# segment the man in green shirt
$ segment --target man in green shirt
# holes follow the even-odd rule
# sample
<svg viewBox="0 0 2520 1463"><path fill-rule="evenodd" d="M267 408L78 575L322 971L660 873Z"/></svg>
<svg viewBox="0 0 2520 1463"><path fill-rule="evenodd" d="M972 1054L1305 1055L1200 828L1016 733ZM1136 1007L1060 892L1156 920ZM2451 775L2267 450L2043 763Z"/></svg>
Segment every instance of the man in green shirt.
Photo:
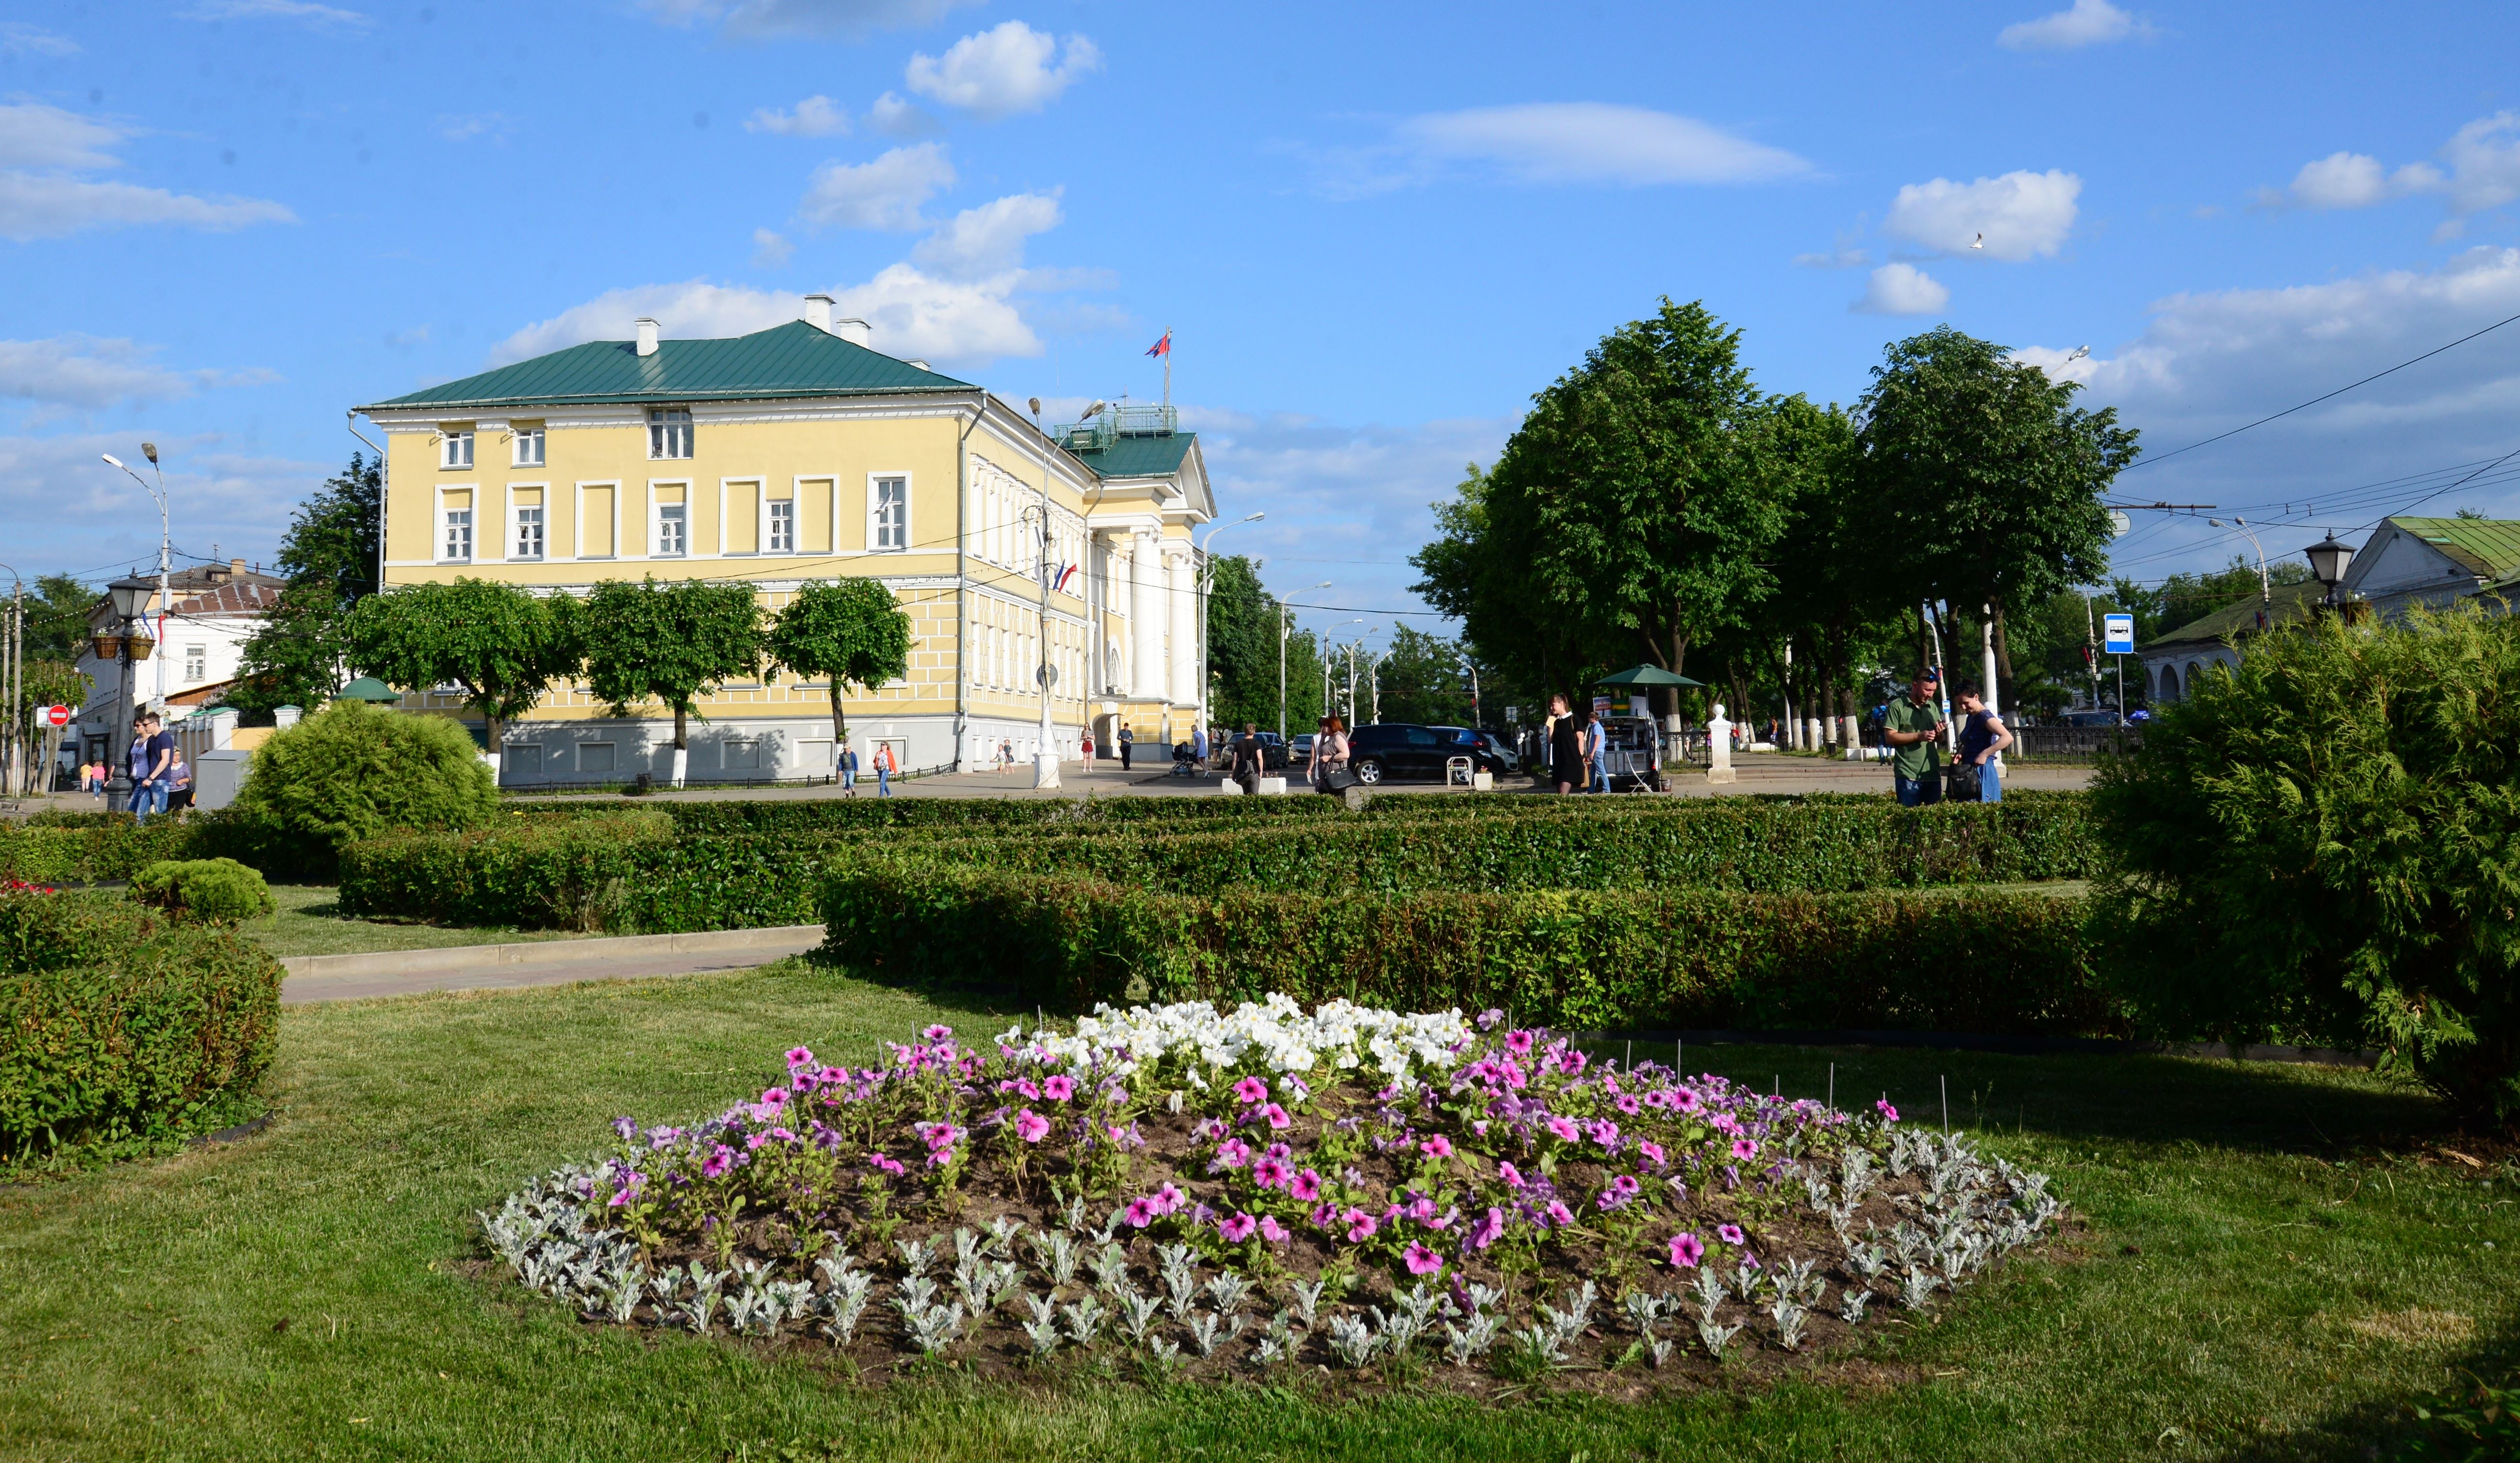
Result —
<svg viewBox="0 0 2520 1463"><path fill-rule="evenodd" d="M1945 724L1937 703L1938 674L1929 666L1912 682L1907 695L1890 701L1884 716L1884 739L1895 749L1892 760L1894 788L1901 806L1916 807L1940 801L1941 781L1935 740Z"/></svg>

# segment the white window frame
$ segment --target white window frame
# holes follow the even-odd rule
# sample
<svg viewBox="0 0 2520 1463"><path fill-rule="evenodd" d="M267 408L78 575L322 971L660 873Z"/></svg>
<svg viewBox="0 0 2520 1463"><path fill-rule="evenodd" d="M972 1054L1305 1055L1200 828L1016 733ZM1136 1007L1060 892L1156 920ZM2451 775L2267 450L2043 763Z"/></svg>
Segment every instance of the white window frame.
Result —
<svg viewBox="0 0 2520 1463"><path fill-rule="evenodd" d="M794 497L783 500L768 498L765 484L759 501L760 522L756 539L761 554L791 556L798 553L799 531L798 500ZM784 539L772 531L781 524L784 516ZM776 510L785 508L785 515Z"/></svg>
<svg viewBox="0 0 2520 1463"><path fill-rule="evenodd" d="M480 484L440 484L435 495L432 530L434 539L433 563L468 563L475 561L478 550L476 533L481 493ZM454 527L453 514L460 511L465 514L463 531L465 553L460 555L450 553L450 530ZM447 506L447 496L452 493L469 493L471 507L458 510Z"/></svg>
<svg viewBox="0 0 2520 1463"><path fill-rule="evenodd" d="M908 470L869 472L867 479L866 552L870 554L908 553L913 542L912 527L913 474ZM881 540L883 507L880 496L883 484L899 483L901 495L897 544L885 545Z"/></svg>
<svg viewBox="0 0 2520 1463"><path fill-rule="evenodd" d="M439 470L465 470L472 467L474 430L469 427L450 430L441 429Z"/></svg>
<svg viewBox="0 0 2520 1463"><path fill-rule="evenodd" d="M687 489L684 501L677 503L666 503L652 498L650 507L650 532L648 556L659 558L687 558L691 556L691 505ZM668 549L666 545L665 526L669 520L678 526L679 547Z"/></svg>
<svg viewBox="0 0 2520 1463"><path fill-rule="evenodd" d="M545 427L537 426L528 428L519 427L512 429L512 466L540 467L547 465Z"/></svg>
<svg viewBox="0 0 2520 1463"><path fill-rule="evenodd" d="M203 644L189 644L184 647L185 665L183 680L188 683L197 683L207 679L207 646Z"/></svg>
<svg viewBox="0 0 2520 1463"><path fill-rule="evenodd" d="M622 554L621 517L626 486L620 479L583 480L573 484L572 521L574 557L580 559L612 560L637 556ZM611 531L608 536L612 552L606 555L592 555L583 552L587 541L585 532L586 512L584 494L591 489L610 489L612 511Z"/></svg>
<svg viewBox="0 0 2520 1463"><path fill-rule="evenodd" d="M551 508L551 488L544 484L516 484L511 486L507 547L510 560L524 562L541 562L548 558L550 551ZM535 547L532 553L523 552L522 533L527 512L534 513ZM517 503L513 496L517 488L538 488L542 501L529 505Z"/></svg>
<svg viewBox="0 0 2520 1463"><path fill-rule="evenodd" d="M650 408L646 418L648 431L649 457L650 461L689 461L695 456L695 427L690 408ZM677 444L675 436L678 428L680 452L667 451Z"/></svg>

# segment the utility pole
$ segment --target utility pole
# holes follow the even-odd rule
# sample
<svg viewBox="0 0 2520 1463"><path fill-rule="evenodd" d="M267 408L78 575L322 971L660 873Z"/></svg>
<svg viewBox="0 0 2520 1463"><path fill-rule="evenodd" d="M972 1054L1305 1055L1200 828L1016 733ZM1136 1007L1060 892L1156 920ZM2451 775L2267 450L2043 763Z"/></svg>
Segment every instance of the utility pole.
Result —
<svg viewBox="0 0 2520 1463"><path fill-rule="evenodd" d="M2098 644L2095 626L2095 612L2092 596L2085 594L2087 612L2087 641L2085 657L2091 681L2091 693L2095 709L2097 704L2099 679L2097 668Z"/></svg>
<svg viewBox="0 0 2520 1463"><path fill-rule="evenodd" d="M1475 665L1465 654L1461 662L1470 675L1471 681L1472 715L1471 723L1473 731L1484 730L1481 718L1479 684Z"/></svg>

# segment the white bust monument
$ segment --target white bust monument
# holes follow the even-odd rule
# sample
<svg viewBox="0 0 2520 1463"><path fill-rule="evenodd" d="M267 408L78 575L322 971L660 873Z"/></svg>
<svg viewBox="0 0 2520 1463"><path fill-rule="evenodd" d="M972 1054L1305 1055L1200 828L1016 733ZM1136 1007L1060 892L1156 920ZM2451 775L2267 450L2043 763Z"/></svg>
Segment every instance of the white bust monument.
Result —
<svg viewBox="0 0 2520 1463"><path fill-rule="evenodd" d="M1711 784L1729 784L1736 781L1731 760L1732 725L1727 718L1727 707L1721 703L1715 703L1707 728L1710 763L1706 780Z"/></svg>

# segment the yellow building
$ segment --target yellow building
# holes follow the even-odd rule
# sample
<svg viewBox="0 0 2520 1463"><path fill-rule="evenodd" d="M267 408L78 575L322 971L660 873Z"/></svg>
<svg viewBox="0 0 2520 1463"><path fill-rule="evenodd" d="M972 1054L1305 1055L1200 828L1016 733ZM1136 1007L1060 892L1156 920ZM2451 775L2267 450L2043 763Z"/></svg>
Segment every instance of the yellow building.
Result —
<svg viewBox="0 0 2520 1463"><path fill-rule="evenodd" d="M1056 754L1072 759L1089 725L1104 756L1123 723L1150 749L1190 736L1199 699L1198 629L1204 615L1190 531L1216 513L1198 444L1167 408L1109 408L1049 432L985 389L873 350L865 322L833 319L829 296L807 296L805 319L733 339L667 340L645 319L631 340L591 342L358 409L385 433L384 585L472 577L581 596L605 578L745 580L774 612L802 582L850 575L881 578L914 618L914 653L905 681L848 697L848 723L864 765L885 740L906 769L986 766L1009 741L1020 762L1036 750L1043 623L1033 525L1047 496L1053 534L1047 635ZM828 776L833 752L827 687L777 671L705 699L692 736L692 781ZM671 718L660 708L621 721L575 687L557 690L504 736L503 780L511 785L608 781L671 771ZM409 709L451 709L455 696L415 694Z"/></svg>

